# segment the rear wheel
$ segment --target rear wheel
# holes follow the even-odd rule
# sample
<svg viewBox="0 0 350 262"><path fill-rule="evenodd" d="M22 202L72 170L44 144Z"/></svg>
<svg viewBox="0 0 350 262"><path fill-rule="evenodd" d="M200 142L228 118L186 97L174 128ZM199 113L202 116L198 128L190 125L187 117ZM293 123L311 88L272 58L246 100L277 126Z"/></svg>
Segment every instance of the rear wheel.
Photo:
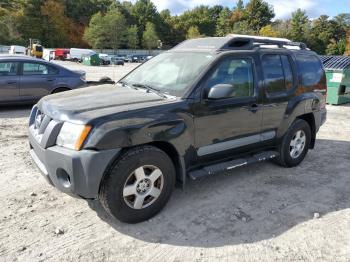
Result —
<svg viewBox="0 0 350 262"><path fill-rule="evenodd" d="M279 148L279 156L276 160L278 164L287 167L293 167L298 165L302 162L306 155L308 151L311 139L311 130L309 125L305 120L298 119L293 123L284 137L282 142Z"/></svg>
<svg viewBox="0 0 350 262"><path fill-rule="evenodd" d="M172 162L168 155L157 148L149 146L136 148L126 152L106 176L102 183L100 193L100 202L109 214L121 221L129 223L136 223L144 221L156 215L165 205L168 201L175 185L175 170Z"/></svg>
<svg viewBox="0 0 350 262"><path fill-rule="evenodd" d="M52 94L55 94L67 91L71 90L69 88L65 88L61 87L63 88L58 88L53 91Z"/></svg>

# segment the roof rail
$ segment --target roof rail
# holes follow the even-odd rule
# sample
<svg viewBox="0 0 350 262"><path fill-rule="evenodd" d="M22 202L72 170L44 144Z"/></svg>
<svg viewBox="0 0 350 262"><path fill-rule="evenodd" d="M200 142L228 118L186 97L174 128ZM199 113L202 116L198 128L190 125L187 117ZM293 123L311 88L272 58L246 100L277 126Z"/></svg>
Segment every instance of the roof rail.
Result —
<svg viewBox="0 0 350 262"><path fill-rule="evenodd" d="M275 45L279 48L284 48L288 46L297 47L303 50L307 49L307 47L305 43L298 42L294 42L288 39L282 38L262 37L258 36L238 35L229 35L227 36L232 38L232 40L228 42L226 46L224 46L225 50L227 48L231 49L234 48L243 48L252 49L255 47L262 47L265 45Z"/></svg>
<svg viewBox="0 0 350 262"><path fill-rule="evenodd" d="M187 40L179 44L171 50L188 50L195 51L202 50L216 52L216 51L235 50L251 50L255 48L268 48L268 46L277 46L277 48L286 48L293 49L298 48L303 50L308 48L304 43L292 42L291 40L283 38L276 38L256 36L239 35L234 34L224 37L209 37Z"/></svg>

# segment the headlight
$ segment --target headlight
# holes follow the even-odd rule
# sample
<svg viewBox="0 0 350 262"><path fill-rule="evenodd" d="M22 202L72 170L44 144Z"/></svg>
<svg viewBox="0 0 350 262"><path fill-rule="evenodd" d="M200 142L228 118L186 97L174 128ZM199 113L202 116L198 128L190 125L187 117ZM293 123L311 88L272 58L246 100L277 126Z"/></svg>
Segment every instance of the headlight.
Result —
<svg viewBox="0 0 350 262"><path fill-rule="evenodd" d="M86 74L84 74L80 76L80 79L84 82L86 82Z"/></svg>
<svg viewBox="0 0 350 262"><path fill-rule="evenodd" d="M80 150L83 144L91 129L91 126L85 125L72 124L72 123L65 122L62 127L58 136L56 140L57 145L71 149Z"/></svg>

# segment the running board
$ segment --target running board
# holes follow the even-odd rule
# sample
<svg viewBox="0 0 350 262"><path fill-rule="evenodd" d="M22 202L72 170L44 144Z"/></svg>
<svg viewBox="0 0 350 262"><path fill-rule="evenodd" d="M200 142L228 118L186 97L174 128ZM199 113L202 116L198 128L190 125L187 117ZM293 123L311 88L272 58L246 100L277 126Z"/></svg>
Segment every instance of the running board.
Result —
<svg viewBox="0 0 350 262"><path fill-rule="evenodd" d="M207 166L206 166L201 169L199 169L189 172L189 175L191 179L195 180L202 177L227 172L233 169L251 164L260 162L272 159L278 156L278 152L272 151L265 151L260 153L259 153L249 156L245 158L241 158L220 163Z"/></svg>

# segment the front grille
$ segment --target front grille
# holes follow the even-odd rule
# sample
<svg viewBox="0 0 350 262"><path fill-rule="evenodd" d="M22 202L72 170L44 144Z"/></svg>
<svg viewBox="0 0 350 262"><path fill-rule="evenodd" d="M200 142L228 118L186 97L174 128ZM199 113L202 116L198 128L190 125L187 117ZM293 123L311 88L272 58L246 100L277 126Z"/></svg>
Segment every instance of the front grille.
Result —
<svg viewBox="0 0 350 262"><path fill-rule="evenodd" d="M34 130L37 130L38 134L40 135L44 133L47 127L52 119L48 116L44 114L38 109L36 115L35 114L34 125Z"/></svg>
<svg viewBox="0 0 350 262"><path fill-rule="evenodd" d="M29 131L36 141L38 143L44 148L46 148L55 145L56 140L57 136L62 124L58 121L54 120L47 115L42 112L37 106L34 106L31 113L30 117L29 126Z"/></svg>

